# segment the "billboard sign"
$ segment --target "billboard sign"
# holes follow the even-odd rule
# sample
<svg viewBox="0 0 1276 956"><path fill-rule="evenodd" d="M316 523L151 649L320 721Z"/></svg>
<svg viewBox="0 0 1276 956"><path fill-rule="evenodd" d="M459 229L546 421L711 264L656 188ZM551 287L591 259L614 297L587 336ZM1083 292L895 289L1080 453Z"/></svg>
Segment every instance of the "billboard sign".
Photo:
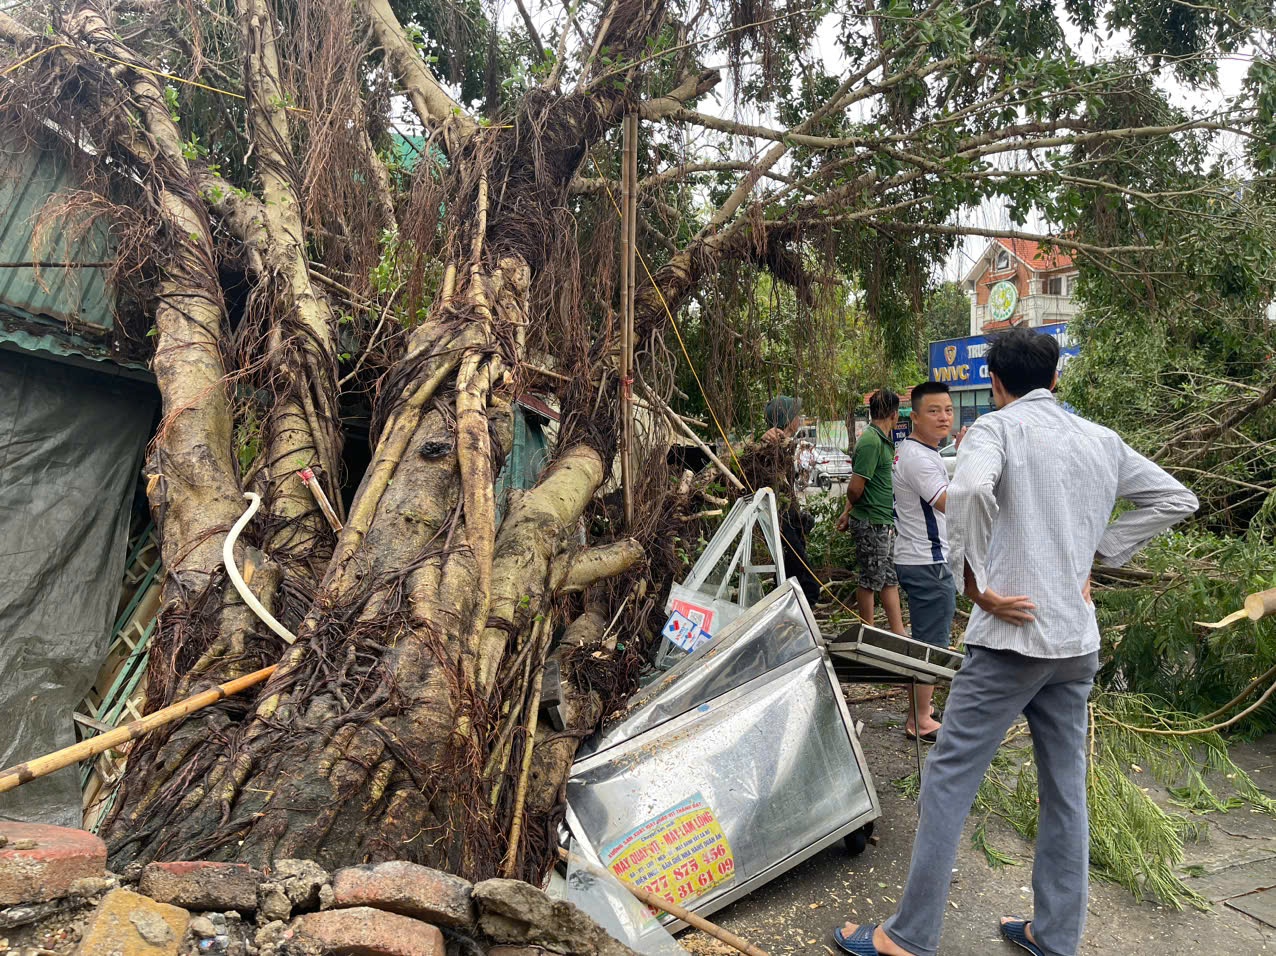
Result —
<svg viewBox="0 0 1276 956"><path fill-rule="evenodd" d="M991 388L991 381L987 367L986 356L989 344L987 336L974 336L965 338L933 342L929 346L929 380L948 383L953 389L972 388ZM1041 326L1035 331L1053 336L1058 340L1061 350L1059 369L1061 374L1067 362L1079 353L1079 345L1075 344L1065 323Z"/></svg>

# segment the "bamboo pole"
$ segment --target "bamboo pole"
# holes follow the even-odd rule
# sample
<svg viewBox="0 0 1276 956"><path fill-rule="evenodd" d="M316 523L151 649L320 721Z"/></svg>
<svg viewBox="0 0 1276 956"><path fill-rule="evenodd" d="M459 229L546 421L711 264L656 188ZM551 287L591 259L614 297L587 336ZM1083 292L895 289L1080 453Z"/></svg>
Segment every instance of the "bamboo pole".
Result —
<svg viewBox="0 0 1276 956"><path fill-rule="evenodd" d="M522 819L531 768L540 707L540 701L545 663L545 656L552 638L552 627L547 613L539 623L533 655L537 658L535 665L536 669L527 706L528 712L523 759L515 793L507 851L502 863L502 875L506 878L513 878L518 863L522 825Z"/></svg>
<svg viewBox="0 0 1276 956"><path fill-rule="evenodd" d="M191 714L266 680L276 669L278 665L272 665L193 696L102 735L0 771L0 794L138 738L153 729Z"/></svg>
<svg viewBox="0 0 1276 956"><path fill-rule="evenodd" d="M636 898L647 905L660 910L728 945L747 956L769 956L766 952L727 930L689 911L682 907L644 889L633 886L609 873L604 874L617 880L629 892ZM605 873L601 869L578 854L572 854L560 846L559 855L564 862L573 861L596 873Z"/></svg>
<svg viewBox="0 0 1276 956"><path fill-rule="evenodd" d="M622 255L621 278L622 289L620 366L622 427L621 456L621 476L626 528L632 527L634 519L633 466L633 414L632 399L634 336L633 324L636 280L637 120L637 113L625 114L622 132L623 151L622 160Z"/></svg>

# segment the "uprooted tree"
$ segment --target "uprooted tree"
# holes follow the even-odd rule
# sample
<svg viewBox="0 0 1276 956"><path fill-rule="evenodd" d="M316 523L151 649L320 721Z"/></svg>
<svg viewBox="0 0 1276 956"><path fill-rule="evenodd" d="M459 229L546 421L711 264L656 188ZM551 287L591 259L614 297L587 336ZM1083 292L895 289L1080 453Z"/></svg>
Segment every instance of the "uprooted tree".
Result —
<svg viewBox="0 0 1276 956"><path fill-rule="evenodd" d="M144 475L168 573L149 675L149 709L275 662L270 682L139 743L107 830L115 863L196 856L257 862L303 854L333 865L404 857L477 877L498 871L534 878L547 863L575 745L628 690L672 564L670 541L696 509L694 484L666 470L667 436L651 427L638 450L635 521L627 527L612 488L621 399L617 274L619 125L628 111L642 118L638 289L635 384L652 421L672 422L678 354L664 336L687 303L712 334L723 279L768 271L814 308L847 283L886 334L910 350L930 271L963 235L1033 238L1067 247L1095 277L1136 297L1171 288L1177 261L1231 229L1253 241L1264 220L1273 95L1271 70L1256 63L1245 96L1214 111L1174 108L1156 88L1158 75L1207 87L1217 58L1267 34L1266 11L1183 4L1065 3L1083 36L1109 25L1130 39L1120 56L1085 60L1071 50L1054 4L947 1L803 7L776 2L615 0L518 8L506 23L477 4L399 0L67 1L0 12L5 130L64 148L85 185L73 201L113 222L119 256L114 280L136 306L133 346L148 349L164 407ZM499 503L494 488L512 440L513 400L534 390L551 396L562 416L552 461L534 487ZM258 600L297 637L287 645L229 587L220 551L251 490L265 501L235 549ZM543 671L551 654L561 663L570 720L562 731L536 722ZM1211 168L1210 144L1223 133L1255 141L1247 174ZM370 461L356 474L342 455L353 410L368 410ZM990 200L1045 228L987 229L965 213ZM1262 257L1236 263L1229 278L1252 291L1272 278ZM297 473L308 466L342 517L336 532ZM358 488L345 513L342 486Z"/></svg>

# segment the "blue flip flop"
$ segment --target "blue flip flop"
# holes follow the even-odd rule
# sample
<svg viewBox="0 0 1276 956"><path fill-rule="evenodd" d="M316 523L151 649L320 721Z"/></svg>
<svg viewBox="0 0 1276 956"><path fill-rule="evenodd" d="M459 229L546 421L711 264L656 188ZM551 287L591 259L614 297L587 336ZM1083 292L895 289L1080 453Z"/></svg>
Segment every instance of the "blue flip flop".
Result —
<svg viewBox="0 0 1276 956"><path fill-rule="evenodd" d="M1026 928L1030 921L1013 918L1006 922L1000 923L1000 929L1003 936L1009 941L1036 956L1045 956L1045 952L1028 938Z"/></svg>
<svg viewBox="0 0 1276 956"><path fill-rule="evenodd" d="M876 924L866 924L860 926L849 936L844 936L841 927L836 927L833 931L833 939L841 950L854 956L881 956L873 941Z"/></svg>

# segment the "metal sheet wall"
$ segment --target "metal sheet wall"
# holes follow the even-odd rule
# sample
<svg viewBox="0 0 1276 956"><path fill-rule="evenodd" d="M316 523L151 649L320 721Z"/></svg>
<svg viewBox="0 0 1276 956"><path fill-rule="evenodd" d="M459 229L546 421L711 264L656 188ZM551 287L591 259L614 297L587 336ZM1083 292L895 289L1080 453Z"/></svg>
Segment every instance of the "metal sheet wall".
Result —
<svg viewBox="0 0 1276 956"><path fill-rule="evenodd" d="M27 320L44 320L55 338L74 339L73 328L108 333L113 326L114 292L105 282L106 268L101 264L114 258L111 238L105 220L69 219L59 211L56 202L77 187L65 159L57 152L24 140L12 149L0 149L0 309ZM11 338L11 321L0 324L0 339ZM74 267L28 265L34 262L75 263ZM25 332L35 332L39 326L27 324ZM90 343L78 351L91 355Z"/></svg>

